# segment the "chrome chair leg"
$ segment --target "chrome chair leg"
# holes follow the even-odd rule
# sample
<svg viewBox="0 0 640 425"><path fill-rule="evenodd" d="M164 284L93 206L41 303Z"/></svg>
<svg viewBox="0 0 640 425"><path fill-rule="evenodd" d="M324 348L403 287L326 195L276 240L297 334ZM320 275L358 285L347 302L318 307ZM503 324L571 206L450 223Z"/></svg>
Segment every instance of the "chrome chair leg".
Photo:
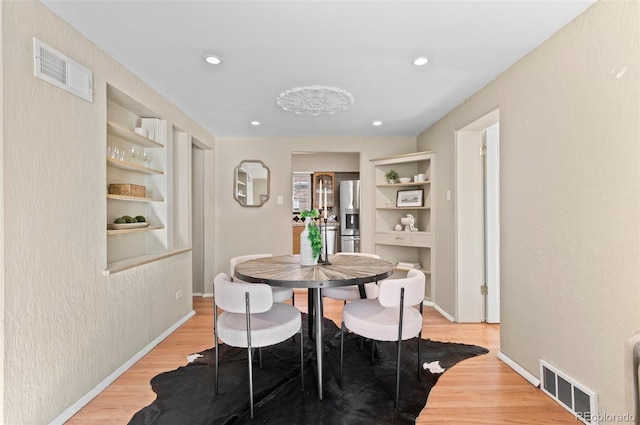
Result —
<svg viewBox="0 0 640 425"><path fill-rule="evenodd" d="M374 364L375 358L376 345L376 341L372 339L371 342L371 360L370 358L371 364Z"/></svg>
<svg viewBox="0 0 640 425"><path fill-rule="evenodd" d="M245 293L246 315L247 342L248 360L249 387L250 411L251 420L254 416L253 401L253 391L252 356L251 331L250 308L250 303L249 292Z"/></svg>
<svg viewBox="0 0 640 425"><path fill-rule="evenodd" d="M418 351L417 349L418 355L417 369L418 371L418 379L419 383L421 380L421 331L418 336Z"/></svg>
<svg viewBox="0 0 640 425"><path fill-rule="evenodd" d="M397 354L396 375L396 386L395 403L394 403L396 408L398 408L399 401L399 397L400 375L400 369L401 347L401 340L399 340L397 344Z"/></svg>
<svg viewBox="0 0 640 425"><path fill-rule="evenodd" d="M304 349L303 332L303 328L301 324L300 331L300 350L301 370L301 391L304 391Z"/></svg>
<svg viewBox="0 0 640 425"><path fill-rule="evenodd" d="M252 420L254 415L253 408L253 395L252 362L252 352L251 348L248 348L248 364L249 386L249 391L250 409L250 413Z"/></svg>
<svg viewBox="0 0 640 425"><path fill-rule="evenodd" d="M404 309L404 288L401 288L400 294L398 330L397 351L396 374L396 386L395 403L395 407L398 408L399 402L400 373L401 346L402 338L402 328Z"/></svg>
<svg viewBox="0 0 640 425"><path fill-rule="evenodd" d="M219 390L219 344L217 334L217 308L214 297L214 327L215 361L215 375L214 394L218 396Z"/></svg>
<svg viewBox="0 0 640 425"><path fill-rule="evenodd" d="M418 380L420 383L421 379L421 341L422 329L421 329L418 335ZM419 308L420 316L423 317L423 302L421 302L419 306Z"/></svg>
<svg viewBox="0 0 640 425"><path fill-rule="evenodd" d="M339 387L342 388L343 376L343 370L344 342L344 335L345 325L343 321L341 324L341 334L340 355L340 368L339 383Z"/></svg>

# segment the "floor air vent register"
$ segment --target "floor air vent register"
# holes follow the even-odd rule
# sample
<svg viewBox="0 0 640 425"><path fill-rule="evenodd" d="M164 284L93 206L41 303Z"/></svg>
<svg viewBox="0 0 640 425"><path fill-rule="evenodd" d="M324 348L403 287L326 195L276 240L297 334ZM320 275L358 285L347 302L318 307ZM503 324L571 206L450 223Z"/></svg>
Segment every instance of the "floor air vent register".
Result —
<svg viewBox="0 0 640 425"><path fill-rule="evenodd" d="M559 370L543 360L540 360L541 389L584 423L591 425L599 425L598 412L597 394L578 383Z"/></svg>

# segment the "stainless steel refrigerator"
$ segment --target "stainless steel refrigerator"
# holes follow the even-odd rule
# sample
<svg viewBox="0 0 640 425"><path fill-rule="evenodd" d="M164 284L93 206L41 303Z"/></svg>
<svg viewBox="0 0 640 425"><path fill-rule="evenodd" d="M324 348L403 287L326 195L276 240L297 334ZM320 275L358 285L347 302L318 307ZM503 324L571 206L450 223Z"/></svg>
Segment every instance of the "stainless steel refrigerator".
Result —
<svg viewBox="0 0 640 425"><path fill-rule="evenodd" d="M346 180L340 182L340 203L339 207L340 213L340 218L341 252L360 252L360 219L359 215L360 205L360 180Z"/></svg>

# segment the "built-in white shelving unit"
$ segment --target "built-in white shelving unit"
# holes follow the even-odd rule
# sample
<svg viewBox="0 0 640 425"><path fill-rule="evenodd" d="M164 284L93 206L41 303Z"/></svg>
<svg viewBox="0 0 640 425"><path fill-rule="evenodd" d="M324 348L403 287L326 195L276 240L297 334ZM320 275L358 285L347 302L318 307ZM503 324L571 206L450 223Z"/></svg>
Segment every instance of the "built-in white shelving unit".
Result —
<svg viewBox="0 0 640 425"><path fill-rule="evenodd" d="M371 160L374 179L374 242L376 254L396 265L400 263L417 264L426 277L425 299L429 300L433 299L435 288L435 257L434 234L435 218L432 192L434 187L435 167L435 152L419 152ZM410 178L411 182L397 183L389 183L385 176L392 169L404 178ZM406 218L409 213L414 219L416 231L405 230L406 226L401 223L402 217ZM394 276L403 278L410 269L409 267L396 266ZM402 198L411 196L409 206L404 206L404 202L398 203L399 190ZM424 180L416 179L419 174L424 175ZM398 225L402 226L402 230L395 230Z"/></svg>

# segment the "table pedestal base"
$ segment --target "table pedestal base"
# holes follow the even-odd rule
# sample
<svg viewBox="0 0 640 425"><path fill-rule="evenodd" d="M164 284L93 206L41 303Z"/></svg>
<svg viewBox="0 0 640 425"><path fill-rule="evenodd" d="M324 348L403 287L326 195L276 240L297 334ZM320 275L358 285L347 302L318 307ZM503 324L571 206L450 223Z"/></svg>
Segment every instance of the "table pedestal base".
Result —
<svg viewBox="0 0 640 425"><path fill-rule="evenodd" d="M323 398L323 376L322 378L323 370L323 305L322 288L313 288L314 303L315 309L313 320L312 320L315 324L315 336L316 348L318 383L318 396L321 401Z"/></svg>

